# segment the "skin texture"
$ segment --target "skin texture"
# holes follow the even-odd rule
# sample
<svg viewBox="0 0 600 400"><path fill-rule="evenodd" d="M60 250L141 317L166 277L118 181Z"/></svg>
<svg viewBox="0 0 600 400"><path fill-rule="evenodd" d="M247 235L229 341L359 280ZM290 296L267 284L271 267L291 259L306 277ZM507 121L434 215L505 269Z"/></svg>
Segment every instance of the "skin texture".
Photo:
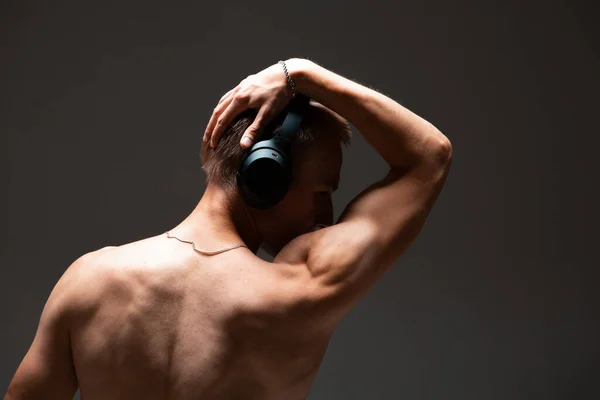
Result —
<svg viewBox="0 0 600 400"><path fill-rule="evenodd" d="M307 395L335 327L343 317L415 240L448 175L452 151L449 141L435 127L387 97L305 60L291 59L287 67L299 91L350 120L391 167L386 176L361 192L350 202L334 225L330 194L338 182L342 159L340 144L327 135L320 136L296 165L296 179L285 199L271 210L251 210L235 195L229 197L211 182L193 212L169 232L182 240L193 240L200 249L212 251L242 243L248 246L211 257L194 252L191 245L160 235L117 247L110 247L82 256L67 269L52 292L43 311L35 339L12 379L6 399L70 399L79 385L83 399L302 399ZM222 98L207 129L206 143L218 140L219 122L227 127L227 120L246 107L258 108L265 123L272 107L280 107L282 98L290 95L285 76L277 65L248 78ZM254 255L261 245L275 256L273 262L264 261ZM250 127L244 136L253 137L256 128ZM312 231L318 223L328 227Z"/></svg>

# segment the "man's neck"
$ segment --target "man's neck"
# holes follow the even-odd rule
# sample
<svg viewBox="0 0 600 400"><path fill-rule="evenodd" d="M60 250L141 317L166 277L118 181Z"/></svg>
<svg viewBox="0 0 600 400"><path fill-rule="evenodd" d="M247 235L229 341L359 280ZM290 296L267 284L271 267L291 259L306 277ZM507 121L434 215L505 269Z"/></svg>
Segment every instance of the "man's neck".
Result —
<svg viewBox="0 0 600 400"><path fill-rule="evenodd" d="M258 250L261 240L256 224L247 206L238 197L230 198L224 191L213 184L209 183L202 197L196 207L189 216L170 232L179 238L185 240L193 240L199 248L209 251L215 251L225 247L244 243L255 255Z"/></svg>

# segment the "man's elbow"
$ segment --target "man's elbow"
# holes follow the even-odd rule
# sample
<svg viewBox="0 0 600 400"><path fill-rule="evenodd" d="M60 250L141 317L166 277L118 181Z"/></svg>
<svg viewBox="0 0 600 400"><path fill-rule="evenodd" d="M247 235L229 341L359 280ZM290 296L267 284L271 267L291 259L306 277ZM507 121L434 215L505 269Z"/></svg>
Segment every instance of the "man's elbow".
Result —
<svg viewBox="0 0 600 400"><path fill-rule="evenodd" d="M421 160L421 164L425 164L427 170L446 171L450 166L452 159L453 148L449 139L439 131L434 135L430 136L427 140Z"/></svg>
<svg viewBox="0 0 600 400"><path fill-rule="evenodd" d="M438 138L438 142L436 146L436 158L437 162L445 168L449 167L451 163L453 150L452 145L449 139L444 135L440 133L440 137Z"/></svg>

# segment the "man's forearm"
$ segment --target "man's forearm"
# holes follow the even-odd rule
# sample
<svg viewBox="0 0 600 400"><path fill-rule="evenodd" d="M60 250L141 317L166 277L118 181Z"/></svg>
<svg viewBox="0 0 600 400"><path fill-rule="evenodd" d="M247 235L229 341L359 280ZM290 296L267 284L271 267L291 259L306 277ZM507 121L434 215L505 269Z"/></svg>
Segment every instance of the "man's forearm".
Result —
<svg viewBox="0 0 600 400"><path fill-rule="evenodd" d="M439 130L430 123L383 94L352 81L324 68L309 60L293 58L286 61L289 72L296 85L297 90L331 109L352 123L375 149L388 163L392 169L403 171L420 164L431 165L446 161L451 151L450 142Z"/></svg>

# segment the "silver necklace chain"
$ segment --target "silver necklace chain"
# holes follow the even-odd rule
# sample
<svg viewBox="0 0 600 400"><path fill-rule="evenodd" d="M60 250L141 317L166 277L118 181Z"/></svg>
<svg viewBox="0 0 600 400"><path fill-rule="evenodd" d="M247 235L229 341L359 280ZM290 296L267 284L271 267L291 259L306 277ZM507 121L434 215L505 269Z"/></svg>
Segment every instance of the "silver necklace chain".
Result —
<svg viewBox="0 0 600 400"><path fill-rule="evenodd" d="M197 249L195 243L192 241L183 240L175 236L171 235L169 231L166 232L168 238L173 238L178 240L181 242L191 244L194 250L204 255L208 255L210 256L222 253L231 250L241 247L248 247L244 244L240 244L227 248L216 251L210 252Z"/></svg>

